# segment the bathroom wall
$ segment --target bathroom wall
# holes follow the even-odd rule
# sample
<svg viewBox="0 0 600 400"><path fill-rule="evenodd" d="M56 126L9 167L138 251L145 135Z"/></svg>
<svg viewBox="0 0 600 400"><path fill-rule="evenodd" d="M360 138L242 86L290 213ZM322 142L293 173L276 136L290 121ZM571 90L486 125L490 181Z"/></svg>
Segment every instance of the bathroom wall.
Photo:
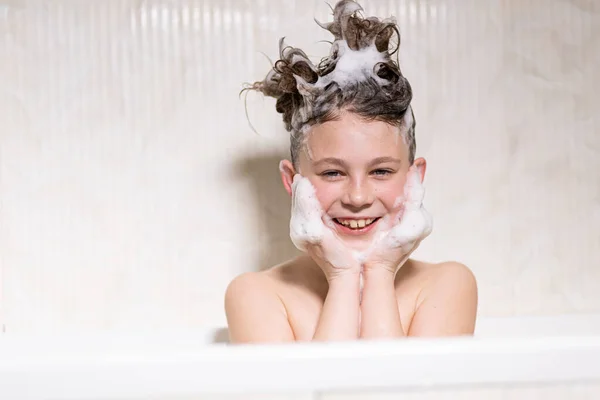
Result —
<svg viewBox="0 0 600 400"><path fill-rule="evenodd" d="M330 21L330 9L324 1L232 0L136 0L83 2L74 0L1 0L0 5L0 320L6 332L45 332L136 329L162 330L225 324L222 299L227 283L239 273L266 268L296 254L288 238L289 200L278 179L277 162L288 153L288 138L272 101L254 94L239 98L242 83L262 79L271 67L266 56L276 61L278 38L305 49L316 61L327 53L329 34L312 21ZM430 261L457 260L469 266L478 278L481 316L572 313L600 311L600 145L598 107L600 103L600 3L593 0L432 0L362 1L367 15L396 16L403 36L399 63L414 88L418 155L428 159L426 206L434 217L434 231L414 256Z"/></svg>

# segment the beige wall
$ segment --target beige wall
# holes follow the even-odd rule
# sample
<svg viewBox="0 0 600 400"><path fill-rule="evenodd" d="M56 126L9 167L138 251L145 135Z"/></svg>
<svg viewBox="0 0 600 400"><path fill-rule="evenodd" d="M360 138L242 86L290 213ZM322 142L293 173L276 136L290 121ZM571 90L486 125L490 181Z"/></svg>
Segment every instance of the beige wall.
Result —
<svg viewBox="0 0 600 400"><path fill-rule="evenodd" d="M311 20L328 21L330 11L324 1L232 0L140 1L11 0L0 3L0 255L2 277L1 320L8 332L143 328L164 329L223 324L222 295L228 281L241 272L264 268L295 254L287 235L289 201L278 180L277 161L287 154L288 139L272 100L249 95L248 112L258 135L250 129L238 94L243 82L262 79L270 66L261 51L275 60L280 36L317 59L327 53L328 45L316 41L331 38ZM453 259L467 263L479 278L481 315L546 314L600 310L600 145L598 107L600 103L600 3L596 1L520 0L488 1L363 0L367 15L397 16L402 32L401 67L413 86L419 155L428 158L426 205L434 217L434 232L414 255L430 261Z"/></svg>

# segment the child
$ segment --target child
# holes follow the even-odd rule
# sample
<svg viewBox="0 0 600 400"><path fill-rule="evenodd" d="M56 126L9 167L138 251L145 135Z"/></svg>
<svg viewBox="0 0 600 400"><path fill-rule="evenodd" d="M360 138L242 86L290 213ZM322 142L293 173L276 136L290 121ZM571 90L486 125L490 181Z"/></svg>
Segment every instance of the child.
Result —
<svg viewBox="0 0 600 400"><path fill-rule="evenodd" d="M277 99L276 107L291 135L291 160L282 160L280 168L283 185L292 198L291 240L305 254L263 272L245 273L235 278L226 289L225 304L231 343L243 343L342 340L473 334L477 305L477 286L474 276L466 266L456 262L430 263L409 259L410 255L432 230L431 218L422 205L426 160L415 157L415 121L411 107L412 93L410 85L391 56L398 50L400 35L394 20L364 19L358 13L363 9L353 0L341 0L334 8L334 22L321 25L335 36L330 54L315 67L301 49L280 45L280 58L264 80L248 87ZM398 35L398 47L390 50L390 40Z"/></svg>

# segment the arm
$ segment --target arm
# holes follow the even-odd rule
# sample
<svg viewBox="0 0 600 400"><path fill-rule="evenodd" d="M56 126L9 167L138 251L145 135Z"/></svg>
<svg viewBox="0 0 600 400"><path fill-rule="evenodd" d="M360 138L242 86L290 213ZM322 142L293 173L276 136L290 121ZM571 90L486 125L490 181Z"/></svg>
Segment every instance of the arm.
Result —
<svg viewBox="0 0 600 400"><path fill-rule="evenodd" d="M364 275L364 283L361 308L361 338L394 338L406 336L401 324L394 283L394 273L382 268L365 268Z"/></svg>
<svg viewBox="0 0 600 400"><path fill-rule="evenodd" d="M357 339L359 330L358 322L359 318L359 273L345 273L329 280L329 288L314 335L313 340L321 341L338 340L352 340Z"/></svg>
<svg viewBox="0 0 600 400"><path fill-rule="evenodd" d="M228 286L225 296L225 310L227 319L230 343L264 343L291 342L295 341L295 336L289 323L285 307L272 284L263 276L257 273L246 273L235 278ZM319 341L356 339L358 335L359 295L359 275L349 273L340 275L330 280L328 291L315 332L313 340Z"/></svg>
<svg viewBox="0 0 600 400"><path fill-rule="evenodd" d="M425 238L432 232L432 221L428 212L423 208L422 203L424 192L422 181L424 166L414 165L409 168L404 188L404 195L398 198L397 202L401 200L402 207L397 212L392 219L386 217L379 226L380 234L366 254L364 266L365 284L363 295L362 314L362 327L361 334L363 338L393 338L406 336L406 332L402 327L398 307L394 281L397 272L420 243Z"/></svg>
<svg viewBox="0 0 600 400"><path fill-rule="evenodd" d="M313 337L315 341L346 340L357 339L359 330L360 263L355 259L354 255L344 244L331 228L324 223L330 219L322 209L316 194L316 190L308 178L296 174L293 179L292 190L292 213L290 225L290 237L297 248L307 253L323 272L329 286L328 290Z"/></svg>
<svg viewBox="0 0 600 400"><path fill-rule="evenodd" d="M437 266L436 276L431 285L423 292L423 296L413 318L409 331L409 336L446 336L469 335L474 333L478 299L476 280L471 271L465 266L459 263L452 262Z"/></svg>
<svg viewBox="0 0 600 400"><path fill-rule="evenodd" d="M228 285L225 296L225 310L227 319L230 343L291 342L295 340L294 334L288 320L284 306L271 283L267 281L266 277L256 273L246 273L237 277Z"/></svg>

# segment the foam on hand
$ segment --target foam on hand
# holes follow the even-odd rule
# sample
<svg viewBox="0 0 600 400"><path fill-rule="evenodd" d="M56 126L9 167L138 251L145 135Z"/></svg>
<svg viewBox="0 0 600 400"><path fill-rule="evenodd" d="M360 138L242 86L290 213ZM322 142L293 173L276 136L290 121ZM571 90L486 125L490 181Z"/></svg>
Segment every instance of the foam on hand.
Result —
<svg viewBox="0 0 600 400"><path fill-rule="evenodd" d="M294 245L301 251L306 251L306 243L317 244L321 242L324 236L326 227L322 219L323 213L314 188L310 181L306 177L296 174L293 179L292 188L292 207L290 223L290 237Z"/></svg>
<svg viewBox="0 0 600 400"><path fill-rule="evenodd" d="M431 216L422 205L425 191L420 179L420 175L417 168L413 168L409 171L404 190L404 194L398 198L397 203L403 203L403 209L399 220L391 221L389 215L383 218L372 242L368 249L362 252L349 249L337 249L327 254L330 262L340 266L355 262L363 265L368 259L372 252L398 248L402 248L408 256L412 253L424 238L430 235L433 225ZM296 174L293 179L292 188L292 213L290 223L290 237L293 243L299 250L306 251L306 244L321 244L333 223L328 216L324 214L316 194L315 189L308 178ZM333 254L337 252L345 254Z"/></svg>
<svg viewBox="0 0 600 400"><path fill-rule="evenodd" d="M416 168L409 172L405 186L404 191L403 211L401 220L390 231L380 243L387 248L396 248L405 247L407 252L411 252L425 238L431 234L433 225L432 217L423 206L423 200L425 191L420 179L420 175Z"/></svg>
<svg viewBox="0 0 600 400"><path fill-rule="evenodd" d="M424 188L420 179L420 175L417 168L413 168L408 172L407 181L404 187L404 194L397 199L396 205L402 204L403 209L400 217L395 221L390 221L388 217L384 217L369 249L359 256L360 261L368 259L371 253L377 251L379 252L388 249L402 249L406 255L400 265L404 263L413 251L417 248L421 241L431 234L433 226L432 218L428 211L423 207L423 200L425 192Z"/></svg>
<svg viewBox="0 0 600 400"><path fill-rule="evenodd" d="M359 264L358 252L346 247L334 232L335 228L333 221L322 209L316 194L316 190L308 178L295 174L292 185L292 213L290 223L290 237L294 245L301 251L307 251L307 244L322 245L322 255L327 262L338 268L350 268Z"/></svg>

